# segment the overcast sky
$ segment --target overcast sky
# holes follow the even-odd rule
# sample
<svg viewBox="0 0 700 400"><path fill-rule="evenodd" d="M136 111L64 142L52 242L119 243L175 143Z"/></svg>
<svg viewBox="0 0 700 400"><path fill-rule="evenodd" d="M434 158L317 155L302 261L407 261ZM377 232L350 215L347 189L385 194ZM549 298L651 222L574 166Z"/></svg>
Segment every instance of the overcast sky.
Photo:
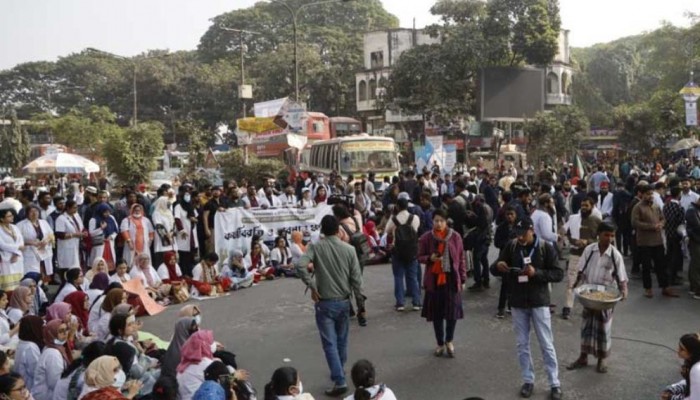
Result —
<svg viewBox="0 0 700 400"><path fill-rule="evenodd" d="M130 56L151 49L187 50L196 48L200 38L210 25L209 19L227 11L251 6L257 0L0 0L0 69L10 68L19 63L30 61L53 60L88 47L94 47L118 54ZM700 0L560 0L563 27L571 31L572 46L585 46L655 29L665 20L678 25L689 25L684 13L689 10L700 14ZM400 18L402 27L412 27L414 17L418 27L437 21L428 11L435 0L382 0L387 10Z"/></svg>

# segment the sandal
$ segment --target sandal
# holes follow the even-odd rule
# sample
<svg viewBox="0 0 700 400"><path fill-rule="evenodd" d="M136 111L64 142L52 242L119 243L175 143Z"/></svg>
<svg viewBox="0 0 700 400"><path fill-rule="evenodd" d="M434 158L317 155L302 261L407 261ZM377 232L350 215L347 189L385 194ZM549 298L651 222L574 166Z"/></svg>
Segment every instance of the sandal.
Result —
<svg viewBox="0 0 700 400"><path fill-rule="evenodd" d="M587 361L582 361L581 359L577 359L576 361L570 364L565 368L568 370L574 370L583 368L588 366L588 365Z"/></svg>
<svg viewBox="0 0 700 400"><path fill-rule="evenodd" d="M596 368L596 371L599 373L604 374L608 372L608 367L604 364L599 363Z"/></svg>
<svg viewBox="0 0 700 400"><path fill-rule="evenodd" d="M451 343L447 343L446 345L446 349L448 357L450 358L454 358L455 356L455 352L454 345Z"/></svg>
<svg viewBox="0 0 700 400"><path fill-rule="evenodd" d="M438 357L442 357L444 355L445 351L445 347L443 346L438 346L434 352L434 356Z"/></svg>

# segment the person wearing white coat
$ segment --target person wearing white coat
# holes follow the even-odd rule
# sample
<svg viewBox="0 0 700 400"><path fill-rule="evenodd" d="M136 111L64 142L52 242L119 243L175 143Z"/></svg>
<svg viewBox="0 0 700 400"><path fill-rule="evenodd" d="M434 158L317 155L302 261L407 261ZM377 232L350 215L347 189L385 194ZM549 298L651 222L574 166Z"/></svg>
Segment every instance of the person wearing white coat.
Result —
<svg viewBox="0 0 700 400"><path fill-rule="evenodd" d="M120 230L125 243L123 254L123 258L129 267L134 265L135 256L144 253L150 255L150 246L154 239L155 233L153 225L144 215L143 205L137 203L132 205L128 217L123 219L121 223Z"/></svg>
<svg viewBox="0 0 700 400"><path fill-rule="evenodd" d="M25 246L23 251L24 265L24 273L33 272L40 272L43 278L50 277L54 274L52 260L53 256L52 243L54 239L54 234L48 222L39 218L39 207L31 206L27 212L27 218L16 225L22 234Z"/></svg>
<svg viewBox="0 0 700 400"><path fill-rule="evenodd" d="M192 270L195 264L195 256L199 248L197 229L197 223L198 213L191 203L191 195L188 193L184 193L175 205L174 212L175 223L177 230L176 241L179 259L179 264L182 269L184 274L190 277L192 276Z"/></svg>
<svg viewBox="0 0 700 400"><path fill-rule="evenodd" d="M44 348L39 359L33 382L33 387L31 393L35 400L52 400L53 392L61 374L68 364L68 359L64 345L67 339L68 326L61 320L52 320L43 327Z"/></svg>
<svg viewBox="0 0 700 400"><path fill-rule="evenodd" d="M43 345L43 320L40 316L30 315L21 319L19 323L19 341L15 353L15 362L13 366L13 371L24 377L27 388L31 393L33 387L35 372L37 368Z"/></svg>
<svg viewBox="0 0 700 400"><path fill-rule="evenodd" d="M154 210L152 216L152 220L156 233L154 239L154 255L153 260L158 266L162 261L164 252L173 251L178 251L177 244L175 240L175 218L171 210L169 200L167 196L161 196L154 202Z"/></svg>
<svg viewBox="0 0 700 400"><path fill-rule="evenodd" d="M10 291L14 290L19 284L24 273L23 258L24 241L21 233L17 227L13 224L14 218L14 211L9 209L0 210L0 289Z"/></svg>
<svg viewBox="0 0 700 400"><path fill-rule="evenodd" d="M80 246L80 242L85 235L83 223L77 212L78 206L75 201L70 200L66 202L65 211L57 218L56 223L55 233L57 241L56 245L57 249L57 262L59 270L65 270L81 267Z"/></svg>
<svg viewBox="0 0 700 400"><path fill-rule="evenodd" d="M116 258L115 247L115 238L119 232L117 223L115 219L111 214L111 206L106 203L101 203L96 208L92 218L90 219L88 229L91 240L92 246L88 263L90 266L98 256L104 258L108 266L109 271L114 271Z"/></svg>
<svg viewBox="0 0 700 400"><path fill-rule="evenodd" d="M12 326L11 321L6 313L5 309L8 304L8 295L4 291L0 290L0 346L13 349L17 346L18 340L17 335L19 326L17 325Z"/></svg>

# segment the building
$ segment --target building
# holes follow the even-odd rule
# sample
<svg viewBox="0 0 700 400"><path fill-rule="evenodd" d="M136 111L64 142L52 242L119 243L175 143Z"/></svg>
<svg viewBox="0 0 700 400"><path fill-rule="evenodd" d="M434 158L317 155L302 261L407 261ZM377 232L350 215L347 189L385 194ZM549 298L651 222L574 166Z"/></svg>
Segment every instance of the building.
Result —
<svg viewBox="0 0 700 400"><path fill-rule="evenodd" d="M400 112L383 111L377 101L385 92L386 82L390 75L392 68L403 52L419 45L439 43L439 38L432 38L421 30L400 28L396 29L368 32L364 36L364 69L356 74L356 84L357 94L356 103L358 112L366 124L366 133L393 136L399 141L406 141L406 124L414 124L420 126L423 121L423 115L404 115Z"/></svg>
<svg viewBox="0 0 700 400"><path fill-rule="evenodd" d="M546 77L545 100L546 108L550 108L561 105L572 105L572 90L571 92L573 73L573 68L571 62L571 52L569 42L569 30L561 30L559 37L559 50L551 65L546 68Z"/></svg>

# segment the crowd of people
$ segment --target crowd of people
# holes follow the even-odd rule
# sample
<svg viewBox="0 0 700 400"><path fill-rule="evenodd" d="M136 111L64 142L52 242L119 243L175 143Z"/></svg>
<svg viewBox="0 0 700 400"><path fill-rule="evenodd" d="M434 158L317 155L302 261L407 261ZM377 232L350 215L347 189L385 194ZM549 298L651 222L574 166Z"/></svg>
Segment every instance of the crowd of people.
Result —
<svg viewBox="0 0 700 400"><path fill-rule="evenodd" d="M345 376L349 319L354 316L362 327L369 323L362 277L366 265L391 262L396 312L416 311L434 327L436 357L457 357L454 341L458 320L463 319L463 290L477 294L491 288L492 277L501 279L496 318L512 317L523 383L519 393L525 399L533 394L535 377L530 348L530 330L534 328L543 356L552 399L563 398L551 323L552 315L571 318L575 289L584 283L615 287L623 301L629 296L627 266L631 264L630 277L642 279L645 297L654 298L652 274L663 297L679 297L677 286L683 284L684 258L689 258L688 277L690 295L700 300L700 196L694 183L700 184L700 168L683 160L665 167L639 168L628 161L609 167L602 165L583 178L574 175L572 166L543 167L537 175L521 173L514 167L491 171L477 166L454 175L440 173L439 168L407 171L378 181L373 174L344 178L337 174L300 176L289 185L266 179L259 190L253 182L225 182L223 186L162 185L153 196L144 185L121 188L113 193L77 182L62 188L0 185L0 345L10 366L0 374L0 397L35 400L144 398L179 399L256 398L250 376L202 324L200 309L191 305L182 308L167 349L140 337L141 318L154 301L162 306L187 302L190 297L218 296L282 277L297 278L308 288L315 303L316 322L333 380L325 395L342 396L349 392ZM280 234L271 244L254 235L247 251L234 251L222 260L215 250L215 214L231 208L261 209L283 207L309 208L328 203L332 212L320 221L320 236L301 231ZM596 372L606 373L611 349L613 309L601 311L583 307L580 356L566 367L572 370L587 367L589 355L597 359ZM680 339L679 354L683 361L682 381L668 387L663 398L700 399L700 336L691 333ZM356 390L348 399L394 399L393 392L377 380L372 363L364 359L353 365L351 377ZM264 391L264 399L306 399L299 371L285 366L275 371ZM551 299L552 285L565 280L567 296L559 314ZM491 245L499 250L498 258L488 258Z"/></svg>

